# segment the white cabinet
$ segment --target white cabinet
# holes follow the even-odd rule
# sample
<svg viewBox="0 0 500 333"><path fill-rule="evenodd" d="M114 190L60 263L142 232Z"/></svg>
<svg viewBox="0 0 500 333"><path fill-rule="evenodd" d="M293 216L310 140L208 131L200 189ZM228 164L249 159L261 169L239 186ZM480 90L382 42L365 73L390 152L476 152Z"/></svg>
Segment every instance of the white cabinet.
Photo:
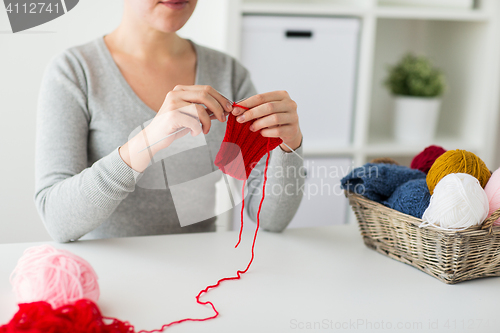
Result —
<svg viewBox="0 0 500 333"><path fill-rule="evenodd" d="M303 198L298 210L294 218L288 228L315 227L342 224L346 223L347 203L344 193L340 187L340 180L350 172L352 171L352 160L349 158L307 158L304 163L307 174L307 176L303 190ZM233 214L233 229L238 230L240 225L241 204L235 207ZM244 229L252 230L256 226L250 220L245 210L244 217Z"/></svg>
<svg viewBox="0 0 500 333"><path fill-rule="evenodd" d="M449 84L444 97L435 143L449 149L465 149L475 152L492 169L496 169L500 163L498 126L499 122L500 54L499 30L500 26L500 0L475 0L472 9L469 0L313 0L231 0L232 8L220 18L231 22L223 37L228 41L225 51L237 56L249 69L259 92L285 88L299 104L300 122L304 132L304 152L307 158L320 156L334 159L348 156L357 167L376 157L389 156L404 164L409 164L412 158L424 148L422 144L407 144L396 141L393 134L392 98L383 84L389 66L395 63L408 51L429 56L436 65L443 69ZM205 33L210 26L200 22L196 32ZM467 8L437 7L438 3L456 6L467 3ZM333 67L343 61L345 66L332 75ZM409 2L425 4L429 6L396 5ZM339 29L343 23L352 25L352 29ZM337 75L354 80L338 80ZM352 63L346 58L350 51ZM352 117L352 124L347 125Z"/></svg>
<svg viewBox="0 0 500 333"><path fill-rule="evenodd" d="M340 180L350 172L352 171L352 160L348 158L318 158L314 159L306 159L304 164L307 171L304 194L301 204L294 218L288 228L326 226L346 223L347 202L343 191L340 187Z"/></svg>
<svg viewBox="0 0 500 333"><path fill-rule="evenodd" d="M348 18L297 17L248 15L243 17L241 60L248 69L259 93L278 90L287 90L293 99L297 102L302 131L304 135L304 150L308 150L332 146L345 146L350 145L355 93L357 50L360 23L358 19Z"/></svg>

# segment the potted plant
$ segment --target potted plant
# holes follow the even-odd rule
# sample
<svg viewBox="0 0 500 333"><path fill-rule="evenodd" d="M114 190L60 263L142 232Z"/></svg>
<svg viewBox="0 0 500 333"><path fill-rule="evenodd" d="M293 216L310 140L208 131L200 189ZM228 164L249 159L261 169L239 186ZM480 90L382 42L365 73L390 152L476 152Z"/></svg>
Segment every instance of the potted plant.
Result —
<svg viewBox="0 0 500 333"><path fill-rule="evenodd" d="M389 76L384 83L394 96L395 114L395 137L398 141L406 143L429 143L433 141L437 125L441 103L441 98L444 92L446 85L444 75L439 69L435 68L427 57L408 54L403 57L401 61L393 67L389 68Z"/></svg>

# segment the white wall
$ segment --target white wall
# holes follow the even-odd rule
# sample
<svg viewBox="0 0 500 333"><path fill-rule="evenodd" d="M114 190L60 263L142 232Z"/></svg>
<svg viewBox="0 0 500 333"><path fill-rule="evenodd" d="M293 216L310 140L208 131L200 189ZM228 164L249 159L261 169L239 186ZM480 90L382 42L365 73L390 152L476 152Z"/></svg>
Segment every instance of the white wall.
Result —
<svg viewBox="0 0 500 333"><path fill-rule="evenodd" d="M12 34L7 15L2 3L0 6L0 110L2 118L0 122L0 137L2 157L0 161L0 174L3 178L0 187L0 243L38 241L50 240L36 211L33 200L34 190L35 115L39 87L45 66L52 57L67 48L87 42L111 32L120 23L123 7L123 0L82 0L73 10L51 22L24 32ZM227 13L230 0L199 0L198 6L192 18L181 32L182 36L188 37L197 42L222 51L228 46L225 32L228 28Z"/></svg>
<svg viewBox="0 0 500 333"><path fill-rule="evenodd" d="M110 32L120 22L122 11L122 0L82 0L75 8L56 20L24 32L12 34L6 13L2 3L0 7L0 110L2 119L0 123L0 138L2 155L0 165L0 173L3 179L0 186L0 243L50 240L36 211L33 200L34 192L34 167L35 117L38 91L44 69L50 58L68 47L84 43Z"/></svg>
<svg viewBox="0 0 500 333"><path fill-rule="evenodd" d="M183 37L192 39L195 42L215 49L223 52L227 52L229 47L227 37L227 31L230 29L228 19L230 2L235 0L198 0L198 3L194 13L186 25L178 33Z"/></svg>

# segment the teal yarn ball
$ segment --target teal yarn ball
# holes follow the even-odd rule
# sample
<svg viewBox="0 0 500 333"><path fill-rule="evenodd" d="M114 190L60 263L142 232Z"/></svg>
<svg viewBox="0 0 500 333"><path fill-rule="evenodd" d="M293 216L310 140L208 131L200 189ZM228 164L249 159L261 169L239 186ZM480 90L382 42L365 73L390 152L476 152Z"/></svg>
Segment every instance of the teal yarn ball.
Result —
<svg viewBox="0 0 500 333"><path fill-rule="evenodd" d="M384 204L389 207L405 214L413 216L420 219L429 205L431 196L425 179L417 179L415 180L411 180L398 187Z"/></svg>

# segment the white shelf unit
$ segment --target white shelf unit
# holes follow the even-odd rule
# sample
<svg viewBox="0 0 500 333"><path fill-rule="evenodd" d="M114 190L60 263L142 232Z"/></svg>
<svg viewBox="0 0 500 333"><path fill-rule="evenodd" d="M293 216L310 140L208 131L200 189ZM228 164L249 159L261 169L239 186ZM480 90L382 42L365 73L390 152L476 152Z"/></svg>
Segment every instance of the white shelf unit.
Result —
<svg viewBox="0 0 500 333"><path fill-rule="evenodd" d="M402 55L410 51L429 56L437 66L444 70L449 86L444 98L435 144L443 145L447 149L468 149L478 154L491 168L495 168L496 131L498 126L498 98L500 70L499 5L497 0L478 1L475 8L467 9L396 6L384 6L373 0L346 1L326 0L309 1L305 0L230 0L232 5L227 20L232 28L223 38L228 42L223 50L241 59L241 20L244 15L272 15L354 17L361 19L362 26L360 37L352 143L348 146L336 147L312 147L305 152L306 156L342 156L351 157L356 165L362 165L373 157L387 156L406 161L424 148L423 146L403 144L394 141L392 134L392 99L382 82L387 74L387 67L399 60Z"/></svg>
<svg viewBox="0 0 500 333"><path fill-rule="evenodd" d="M444 96L435 143L447 149L464 149L472 151L482 158L491 169L498 168L496 155L499 105L500 53L500 0L476 0L473 8L467 9L399 6L386 6L375 0L216 0L226 2L225 7L230 8L223 20L230 29L220 36L220 49L241 60L241 44L242 18L246 15L271 15L337 17L352 17L360 19L361 25L358 50L355 107L352 126L352 141L348 146L310 147L304 152L307 158L351 158L354 166L359 166L376 157L391 157L408 165L413 157L427 145L413 145L398 143L393 138L392 115L392 98L382 83L387 74L387 67L394 64L406 53L410 51L429 56L435 64L445 72L449 86ZM211 17L198 22L198 26L205 25L216 17ZM215 0L200 0L199 5L208 2Z"/></svg>

